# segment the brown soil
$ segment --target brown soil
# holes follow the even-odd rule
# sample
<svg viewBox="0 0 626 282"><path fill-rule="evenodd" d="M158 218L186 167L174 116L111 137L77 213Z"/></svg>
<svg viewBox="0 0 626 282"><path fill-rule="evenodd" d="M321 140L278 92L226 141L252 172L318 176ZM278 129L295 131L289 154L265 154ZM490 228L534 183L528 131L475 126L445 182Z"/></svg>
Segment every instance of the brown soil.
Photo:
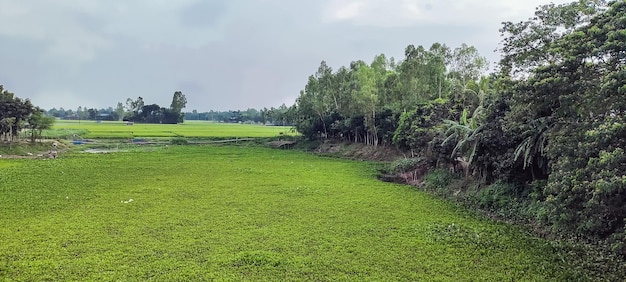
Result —
<svg viewBox="0 0 626 282"><path fill-rule="evenodd" d="M358 143L345 143L328 140L318 147L315 152L324 155L329 155L343 158L360 160L384 162L390 162L407 157L406 154L394 147L386 146L375 146ZM382 174L377 177L383 181L411 185L419 188L423 183L423 177L429 169L425 166L421 165L411 170L403 173L395 174Z"/></svg>
<svg viewBox="0 0 626 282"><path fill-rule="evenodd" d="M359 160L378 161L392 161L404 157L404 154L396 148L387 146L374 146L358 143L344 143L332 141L325 141L315 152L317 153L330 155Z"/></svg>

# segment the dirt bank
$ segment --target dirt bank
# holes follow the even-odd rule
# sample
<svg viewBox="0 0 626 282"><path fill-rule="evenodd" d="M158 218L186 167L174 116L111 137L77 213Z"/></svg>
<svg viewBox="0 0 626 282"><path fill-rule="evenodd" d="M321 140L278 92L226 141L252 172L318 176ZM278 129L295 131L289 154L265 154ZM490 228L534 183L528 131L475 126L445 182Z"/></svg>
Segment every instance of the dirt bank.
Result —
<svg viewBox="0 0 626 282"><path fill-rule="evenodd" d="M388 146L374 146L357 143L347 143L328 140L322 143L315 151L315 153L357 160L379 161L390 162L405 157L404 153L394 147Z"/></svg>

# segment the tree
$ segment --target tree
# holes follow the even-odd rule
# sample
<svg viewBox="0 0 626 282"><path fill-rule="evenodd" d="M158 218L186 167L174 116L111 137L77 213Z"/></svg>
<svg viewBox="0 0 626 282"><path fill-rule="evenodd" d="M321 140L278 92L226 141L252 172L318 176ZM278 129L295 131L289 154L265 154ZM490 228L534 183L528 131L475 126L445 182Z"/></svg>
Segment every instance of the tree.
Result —
<svg viewBox="0 0 626 282"><path fill-rule="evenodd" d="M174 113L181 113L182 109L186 107L187 101L187 100L184 94L180 91L175 91L170 108Z"/></svg>
<svg viewBox="0 0 626 282"><path fill-rule="evenodd" d="M173 96L172 102L170 106L170 110L173 114L178 115L178 119L177 120L178 123L182 123L184 119L184 114L182 113L182 109L186 107L187 101L187 100L184 94L180 91L176 91Z"/></svg>
<svg viewBox="0 0 626 282"><path fill-rule="evenodd" d="M0 119L0 137L4 137L5 138L0 138L0 140L3 139L7 141L12 142L14 137L13 134L13 129L16 124L16 118L14 117L7 117Z"/></svg>
<svg viewBox="0 0 626 282"><path fill-rule="evenodd" d="M365 117L365 124L368 130L365 139L365 143L369 144L378 145L378 134L375 122L377 109L378 111L379 100L377 84L377 74L375 69L362 62L360 62L356 71L356 76L360 86L358 90L353 92L353 99L360 110L358 114ZM384 68L380 61L380 56L371 64L379 69Z"/></svg>
<svg viewBox="0 0 626 282"><path fill-rule="evenodd" d="M454 158L458 154L467 159L470 165L474 159L480 139L478 135L483 128L483 125L478 125L476 118L468 118L468 110L463 110L460 120L458 122L450 120L444 120L448 128L446 132L447 136L445 140L442 142L442 146L451 141L456 141L456 144L451 153L451 158Z"/></svg>
<svg viewBox="0 0 626 282"><path fill-rule="evenodd" d="M3 136L10 141L14 140L17 137L19 137L18 133L22 130L26 121L35 110L35 108L29 99L23 100L15 96L15 94L5 89L3 85L0 85L0 120L4 120L4 122L0 124L0 136Z"/></svg>
<svg viewBox="0 0 626 282"><path fill-rule="evenodd" d="M513 160L517 161L521 156L523 161L523 168L525 169L529 168L533 179L531 180L536 180L535 170L532 165L537 165L543 175L548 173L547 156L547 148L548 134L550 129L549 127L551 123L548 118L543 117L532 121L528 124L522 134L525 138L517 147L514 152L515 156Z"/></svg>
<svg viewBox="0 0 626 282"><path fill-rule="evenodd" d="M451 52L449 47L444 44L435 43L430 47L429 51L432 57L428 65L428 73L432 80L432 84L437 94L437 98L445 98L449 91L449 84L445 75L447 67L451 61ZM462 46L466 46L464 43Z"/></svg>
<svg viewBox="0 0 626 282"><path fill-rule="evenodd" d="M117 120L122 120L125 114L125 110L123 104L120 102L118 102L116 108L115 107L115 111L117 114Z"/></svg>
<svg viewBox="0 0 626 282"><path fill-rule="evenodd" d="M269 118L269 113L268 115L269 110L265 107L264 108L260 110L260 114L261 122L264 126L266 124Z"/></svg>
<svg viewBox="0 0 626 282"><path fill-rule="evenodd" d="M319 119L323 127L323 136L327 138L328 128L325 119L329 112L329 109L324 101L326 100L324 94L327 92L324 92L322 87L320 87L319 82L314 76L310 76L309 81L305 87L305 91L304 92L308 98L308 103L310 103L311 108L315 113Z"/></svg>
<svg viewBox="0 0 626 282"><path fill-rule="evenodd" d="M499 50L503 55L499 65L502 74L510 77L525 76L537 67L559 62L562 58L562 53L552 48L552 44L564 35L569 34L576 28L588 23L591 18L605 9L606 3L602 0L581 0L571 3L558 5L552 4L539 6L535 12L535 17L528 20L516 23L510 22L504 22L500 31L504 39Z"/></svg>
<svg viewBox="0 0 626 282"><path fill-rule="evenodd" d="M89 108L87 111L87 119L93 120L97 120L96 119L99 113L96 109L92 108Z"/></svg>
<svg viewBox="0 0 626 282"><path fill-rule="evenodd" d="M449 76L454 79L458 80L460 85L465 85L471 81L477 81L487 69L489 64L485 57L480 56L479 51L474 47L463 44L454 50L450 63L450 71Z"/></svg>
<svg viewBox="0 0 626 282"><path fill-rule="evenodd" d="M42 137L42 131L50 129L54 123L55 119L54 117L47 116L43 115L43 110L36 108L34 112L30 116L28 119L28 126L31 131L31 142L34 143L36 139Z"/></svg>
<svg viewBox="0 0 626 282"><path fill-rule="evenodd" d="M585 236L612 240L614 250L626 251L626 192L626 182L623 178L626 174L626 115L626 52L626 20L626 1L614 1L606 10L601 1L580 1L571 4L542 6L536 13L537 17L517 25L505 24L506 31L510 31L510 37L505 40L505 55L501 64L504 77L518 73L516 80L508 78L511 86L511 110L507 115L507 127L512 131L518 131L523 139L519 140L515 153L519 157L523 155L523 164L532 171L538 164L547 163L547 182L539 192L545 220L556 228Z"/></svg>
<svg viewBox="0 0 626 282"><path fill-rule="evenodd" d="M130 112L131 112L133 117L138 116L140 112L144 105L144 101L142 97L140 96L135 100L130 99L132 98L128 98L126 101L126 109Z"/></svg>

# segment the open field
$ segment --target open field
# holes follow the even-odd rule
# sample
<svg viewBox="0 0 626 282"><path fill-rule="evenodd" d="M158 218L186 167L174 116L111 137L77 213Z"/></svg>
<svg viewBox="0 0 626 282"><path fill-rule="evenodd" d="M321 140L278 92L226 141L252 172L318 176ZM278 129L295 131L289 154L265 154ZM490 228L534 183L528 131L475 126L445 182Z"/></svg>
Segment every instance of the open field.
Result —
<svg viewBox="0 0 626 282"><path fill-rule="evenodd" d="M533 237L515 228L475 217L452 205L405 186L379 182L374 178L375 168L370 163L324 158L300 152L253 147L215 146L171 146L154 150L104 154L73 153L54 160L0 160L0 280L104 280L141 281L151 279L162 281L233 280L394 281L445 281L452 280L507 281L584 280L584 273L576 273L559 251L544 240Z"/></svg>
<svg viewBox="0 0 626 282"><path fill-rule="evenodd" d="M194 138L229 137L273 137L281 134L295 134L290 131L291 127L281 126L269 126L242 124L220 123L197 121L186 121L182 124L140 124L128 125L124 122L117 122L103 121L101 124L94 121L75 121L59 120L54 123L53 130L45 132L44 136L52 137L59 136L70 136L75 133L79 135L83 138L122 138L145 137L190 137Z"/></svg>

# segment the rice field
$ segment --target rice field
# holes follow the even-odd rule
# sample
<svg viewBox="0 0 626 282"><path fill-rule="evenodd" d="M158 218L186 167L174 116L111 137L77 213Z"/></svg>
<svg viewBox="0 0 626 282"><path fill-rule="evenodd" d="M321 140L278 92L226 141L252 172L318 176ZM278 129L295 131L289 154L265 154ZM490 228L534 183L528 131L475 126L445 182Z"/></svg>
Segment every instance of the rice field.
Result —
<svg viewBox="0 0 626 282"><path fill-rule="evenodd" d="M52 130L45 132L44 136L51 138L62 136L66 137L76 134L83 138L125 138L148 137L175 137L198 138L233 138L238 137L242 138L251 137L274 137L280 135L295 135L288 126L269 126L250 124L219 123L202 121L186 121L182 124L137 124L129 125L125 122L120 122L102 121L100 124L95 121L77 121L57 120L54 125Z"/></svg>
<svg viewBox="0 0 626 282"><path fill-rule="evenodd" d="M487 220L408 186L380 182L375 177L375 166L371 163L325 158L301 152L252 146L169 146L107 154L69 153L58 159L0 159L0 281L143 281L147 280L166 281L464 281L569 281L592 280L583 272L577 272L563 253L549 243L517 228Z"/></svg>

